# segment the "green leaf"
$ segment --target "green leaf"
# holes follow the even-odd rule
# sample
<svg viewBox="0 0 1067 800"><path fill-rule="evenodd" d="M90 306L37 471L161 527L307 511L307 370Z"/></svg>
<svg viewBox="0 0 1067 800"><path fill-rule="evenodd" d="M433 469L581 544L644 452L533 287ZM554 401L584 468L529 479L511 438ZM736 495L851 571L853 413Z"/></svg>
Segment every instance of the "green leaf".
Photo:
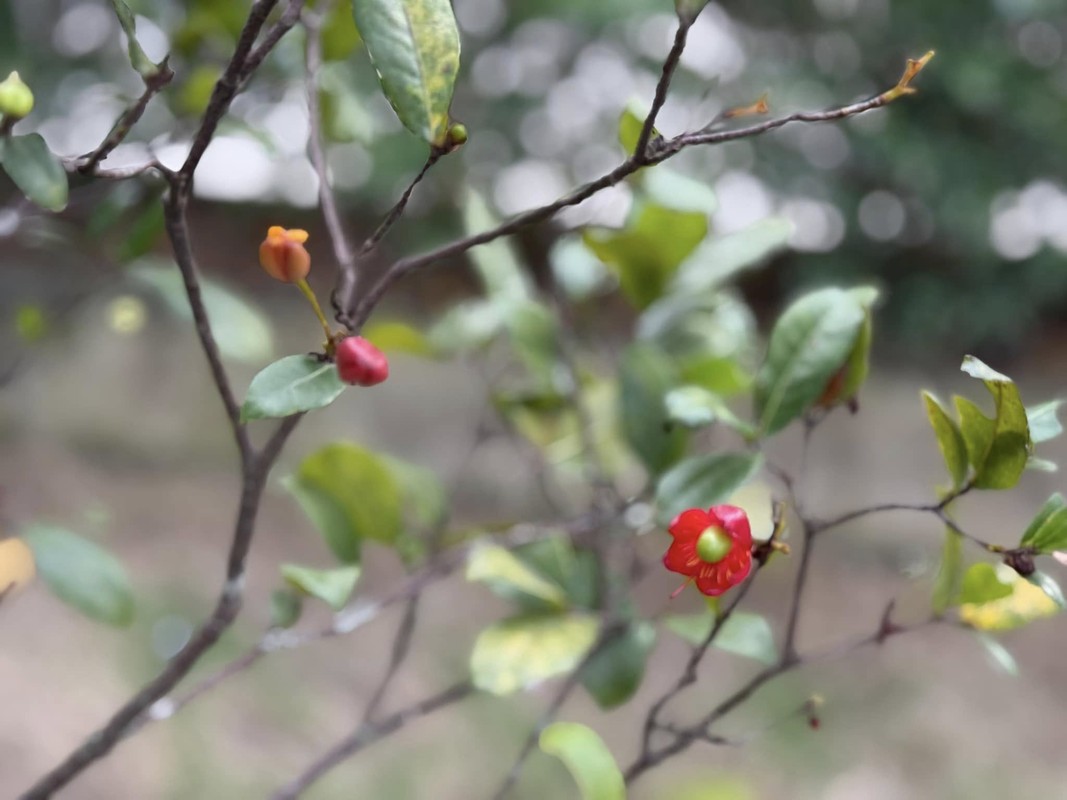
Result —
<svg viewBox="0 0 1067 800"><path fill-rule="evenodd" d="M368 146L374 139L375 121L371 113L365 108L364 99L354 87L346 65L326 63L318 73L319 98L321 121L324 135L330 142L345 143L356 142ZM342 2L333 7L339 11L345 6ZM344 13L351 25L351 16L345 8Z"/></svg>
<svg viewBox="0 0 1067 800"><path fill-rule="evenodd" d="M526 615L510 618L486 628L477 638L471 657L471 670L475 686L492 694L505 695L529 688L555 676L566 673L577 667L596 639L598 626L594 615L581 613Z"/></svg>
<svg viewBox="0 0 1067 800"><path fill-rule="evenodd" d="M1057 417L1058 411L1064 400L1057 399L1026 409L1026 414L1031 437L1033 443L1041 443L1057 437L1063 432L1063 428Z"/></svg>
<svg viewBox="0 0 1067 800"><path fill-rule="evenodd" d="M1012 594L1012 587L1001 582L993 565L984 562L973 565L964 573L958 603L963 604L971 603L981 604L1007 597Z"/></svg>
<svg viewBox="0 0 1067 800"><path fill-rule="evenodd" d="M1061 609L1067 607L1067 601L1061 588L1056 580L1046 573L1040 571L1036 571L1025 577L1027 581L1040 589Z"/></svg>
<svg viewBox="0 0 1067 800"><path fill-rule="evenodd" d="M612 755L598 735L591 729L581 724L568 722L555 722L545 728L539 738L540 748L546 753L560 758L568 768L578 785L583 800L625 800L626 790L622 775Z"/></svg>
<svg viewBox="0 0 1067 800"><path fill-rule="evenodd" d="M539 574L553 581L564 589L571 607L590 609L595 608L598 579L598 568L596 556L588 551L577 552L566 533L561 533L548 536L517 549L516 555Z"/></svg>
<svg viewBox="0 0 1067 800"><path fill-rule="evenodd" d="M663 522L668 522L682 511L691 508L706 508L726 501L758 472L764 461L759 453L716 453L689 458L679 463L661 477L656 488L657 517Z"/></svg>
<svg viewBox="0 0 1067 800"><path fill-rule="evenodd" d="M691 23L700 13L710 0L675 0L675 4L676 12L680 20Z"/></svg>
<svg viewBox="0 0 1067 800"><path fill-rule="evenodd" d="M533 290L529 279L508 238L500 237L488 243L474 247L468 252L488 298L509 307L533 300ZM464 229L467 236L475 236L495 227L499 221L490 209L482 195L469 187L464 194L463 211Z"/></svg>
<svg viewBox="0 0 1067 800"><path fill-rule="evenodd" d="M1017 677L1019 673L1018 663L1007 648L990 635L976 630L976 637L983 647L994 666L1013 677Z"/></svg>
<svg viewBox="0 0 1067 800"><path fill-rule="evenodd" d="M273 330L266 316L260 309L217 282L200 278L201 297L221 353L226 357L249 363L261 363L274 355ZM130 266L129 275L132 281L150 290L163 300L169 310L180 319L193 320L181 273L173 263L161 264L158 259L143 259Z"/></svg>
<svg viewBox="0 0 1067 800"><path fill-rule="evenodd" d="M1031 443L1026 411L1021 402L1016 386L1009 378L996 372L972 356L966 356L961 369L968 374L983 381L994 398L995 416L991 419L984 416L977 406L963 398L955 398L960 420L960 428L967 447L968 457L975 471L974 486L983 489L1008 489L1016 485L1024 470L1030 454Z"/></svg>
<svg viewBox="0 0 1067 800"><path fill-rule="evenodd" d="M576 301L584 300L604 289L609 283L610 275L604 265L583 243L580 238L572 236L564 236L553 245L549 255L554 281L558 284L569 299Z"/></svg>
<svg viewBox="0 0 1067 800"><path fill-rule="evenodd" d="M339 442L324 447L306 458L286 486L294 495L319 529L336 557L345 564L359 561L362 542L368 538L391 546L402 531L402 497L400 487L388 461L372 452L352 443Z"/></svg>
<svg viewBox="0 0 1067 800"><path fill-rule="evenodd" d="M686 434L682 429L671 428L664 401L665 396L674 386L676 375L663 353L651 345L637 343L629 346L622 356L620 366L620 415L623 434L632 449L654 475L668 468L683 455L686 445Z"/></svg>
<svg viewBox="0 0 1067 800"><path fill-rule="evenodd" d="M469 556L466 574L466 580L485 583L492 591L508 599L515 599L518 594L543 602L547 610L564 610L568 604L566 592L559 584L547 578L505 548L494 544L485 544L475 548Z"/></svg>
<svg viewBox="0 0 1067 800"><path fill-rule="evenodd" d="M962 574L962 537L951 529L946 529L940 566L935 585L932 600L932 609L936 615L941 616L953 603L959 594Z"/></svg>
<svg viewBox="0 0 1067 800"><path fill-rule="evenodd" d="M649 108L638 101L634 100L629 102L620 117L618 128L618 139L627 155L633 154L636 148L644 122L647 117ZM653 128L652 135L653 139L660 135L658 130Z"/></svg>
<svg viewBox="0 0 1067 800"><path fill-rule="evenodd" d="M717 292L694 294L670 294L660 299L644 311L638 320L637 335L640 339L652 341L679 363L689 382L703 386L709 390L722 392L722 376L707 374L728 364L739 370L738 362L749 362L756 331L755 319L747 305L729 294Z"/></svg>
<svg viewBox="0 0 1067 800"><path fill-rule="evenodd" d="M590 228L584 232L584 240L587 247L618 274L621 289L635 306L645 308L662 295L678 267L706 236L708 228L707 216L701 212L682 211L646 202L638 205L624 229Z"/></svg>
<svg viewBox="0 0 1067 800"><path fill-rule="evenodd" d="M757 416L764 434L773 434L807 411L820 397L832 376L841 369L850 355L866 316L864 308L854 294L838 288L829 288L807 294L795 302L782 314L772 332L765 362L757 376L754 395Z"/></svg>
<svg viewBox="0 0 1067 800"><path fill-rule="evenodd" d="M348 9L348 3L339 2L331 5L328 13L323 21L321 34L322 56L324 61L340 61L348 58L362 40L358 31L355 26L353 16Z"/></svg>
<svg viewBox="0 0 1067 800"><path fill-rule="evenodd" d="M959 617L962 622L978 630L1009 630L1024 626L1036 620L1056 615L1062 611L1063 596L1057 584L1050 578L1039 579L1038 586L1012 572L1006 587L1008 594L1002 595L1006 585L986 576L976 576L972 594L977 599L972 602L963 601L959 610ZM968 591L967 579L965 575L964 590L965 599ZM974 565L988 567L990 574L994 571L990 564ZM1004 571L1011 572L1008 568L1004 567Z"/></svg>
<svg viewBox="0 0 1067 800"><path fill-rule="evenodd" d="M111 0L112 5L121 26L127 38L127 46L129 59L132 67L143 78L151 78L158 74L160 67L150 60L140 45L136 37L136 20L131 10L123 0Z"/></svg>
<svg viewBox="0 0 1067 800"><path fill-rule="evenodd" d="M1045 554L1067 548L1067 502L1059 492L1051 496L1028 526L1021 539L1020 546L1033 548L1036 553Z"/></svg>
<svg viewBox="0 0 1067 800"><path fill-rule="evenodd" d="M646 169L640 175L642 188L650 200L657 205L681 211L699 212L708 215L714 213L719 205L713 190L704 182L660 165L653 169Z"/></svg>
<svg viewBox="0 0 1067 800"><path fill-rule="evenodd" d="M967 476L968 460L966 445L959 428L955 422L931 393L923 391L922 394L928 418L937 438L937 442L955 487L962 486Z"/></svg>
<svg viewBox="0 0 1067 800"><path fill-rule="evenodd" d="M23 341L29 343L35 342L43 338L47 332L49 327L44 311L39 305L21 305L16 308L14 318L14 326L17 336Z"/></svg>
<svg viewBox="0 0 1067 800"><path fill-rule="evenodd" d="M245 421L256 419L284 417L329 405L345 390L345 384L339 379L335 365L330 362L322 362L314 357L306 355L294 355L282 358L260 371L252 380L241 410L241 419Z"/></svg>
<svg viewBox="0 0 1067 800"><path fill-rule="evenodd" d="M759 221L744 229L727 235L707 239L689 255L679 267L670 285L671 294L685 295L710 291L735 278L740 272L766 263L768 259L785 248L794 231L793 223L785 219L772 217Z"/></svg>
<svg viewBox="0 0 1067 800"><path fill-rule="evenodd" d="M361 566L354 565L324 570L315 569L295 564L288 563L281 565L281 574L290 586L306 595L320 600L338 612L347 602L361 574Z"/></svg>
<svg viewBox="0 0 1067 800"><path fill-rule="evenodd" d="M516 353L538 385L551 388L557 383L555 379L559 350L559 333L557 319L547 307L535 302L525 302L512 307L505 318L505 325Z"/></svg>
<svg viewBox="0 0 1067 800"><path fill-rule="evenodd" d="M303 610L303 595L287 588L273 590L271 595L270 608L270 628L288 629L298 622Z"/></svg>
<svg viewBox="0 0 1067 800"><path fill-rule="evenodd" d="M736 416L721 397L701 386L687 385L671 390L665 397L668 420L688 428L697 428L706 426L718 421L728 426L747 438L755 435L756 431L752 425Z"/></svg>
<svg viewBox="0 0 1067 800"><path fill-rule="evenodd" d="M63 529L45 525L34 525L23 531L22 538L32 551L38 573L56 596L91 618L112 625L122 627L128 626L134 619L134 600L132 588L124 568L116 558L91 541Z"/></svg>
<svg viewBox="0 0 1067 800"><path fill-rule="evenodd" d="M410 527L416 527L426 530L433 530L445 523L449 515L448 497L445 488L435 472L431 469L392 457L381 455L380 459L388 467L401 491L403 500L405 524Z"/></svg>
<svg viewBox="0 0 1067 800"><path fill-rule="evenodd" d="M647 660L655 641L656 635L655 627L648 622L640 621L632 624L617 638L607 644L590 658L584 666L581 675L582 684L601 708L610 709L623 704L633 696L639 687L644 676Z"/></svg>
<svg viewBox="0 0 1067 800"><path fill-rule="evenodd" d="M362 335L383 351L389 353L405 353L418 356L429 357L435 355L435 349L426 336L413 327L404 323L395 321L373 323L365 327Z"/></svg>
<svg viewBox="0 0 1067 800"><path fill-rule="evenodd" d="M10 178L27 198L46 210L60 212L66 207L68 200L68 182L66 173L60 161L53 155L40 135L33 133L19 136L0 137L0 162Z"/></svg>
<svg viewBox="0 0 1067 800"><path fill-rule="evenodd" d="M355 23L378 75L385 95L405 127L434 146L445 145L449 124L449 111L460 60L460 40L450 0L353 0L353 12Z"/></svg>
<svg viewBox="0 0 1067 800"><path fill-rule="evenodd" d="M720 629L712 645L726 652L756 660L769 665L777 663L778 655L771 626L763 616L749 612L735 611ZM700 646L712 631L716 618L713 613L672 615L665 618L664 622L670 630L694 646Z"/></svg>
<svg viewBox="0 0 1067 800"><path fill-rule="evenodd" d="M462 302L453 306L433 325L428 333L429 340L435 349L445 355L449 355L478 349L488 344L504 327L504 310L500 303L481 299Z"/></svg>

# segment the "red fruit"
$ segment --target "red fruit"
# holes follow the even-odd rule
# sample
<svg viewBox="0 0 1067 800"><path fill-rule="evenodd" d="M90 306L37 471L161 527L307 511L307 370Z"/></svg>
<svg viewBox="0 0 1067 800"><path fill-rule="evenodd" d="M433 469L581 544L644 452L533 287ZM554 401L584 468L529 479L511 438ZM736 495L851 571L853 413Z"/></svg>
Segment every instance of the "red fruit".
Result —
<svg viewBox="0 0 1067 800"><path fill-rule="evenodd" d="M717 597L744 580L751 570L751 552L752 542L749 521L745 512L737 506L720 505L706 509L689 509L682 512L668 526L673 542L664 557L664 565L669 570L687 576L703 594Z"/></svg>
<svg viewBox="0 0 1067 800"><path fill-rule="evenodd" d="M373 386L386 380L389 375L389 365L385 354L365 338L358 336L351 336L343 339L336 347L335 359L339 378L346 383L363 386Z"/></svg>

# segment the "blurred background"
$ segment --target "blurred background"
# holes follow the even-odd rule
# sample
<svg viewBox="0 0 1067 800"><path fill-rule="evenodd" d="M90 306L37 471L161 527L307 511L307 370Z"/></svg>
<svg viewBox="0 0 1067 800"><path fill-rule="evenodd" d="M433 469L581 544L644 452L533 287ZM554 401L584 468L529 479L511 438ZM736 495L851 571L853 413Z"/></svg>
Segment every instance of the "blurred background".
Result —
<svg viewBox="0 0 1067 800"><path fill-rule="evenodd" d="M686 151L674 164L717 194L712 229L724 235L771 216L794 223L789 249L739 286L763 324L803 286L876 280L886 291L876 316L875 367L858 416L836 415L820 431L807 461L805 493L825 514L883 500L925 501L943 469L916 390L976 391L957 366L968 351L1018 380L1027 405L1064 394L1067 327L1067 3L1062 0L801 0L710 3L695 26L658 128L668 135L703 126L720 111L768 93L773 113L822 108L874 95L895 84L906 58L937 50L915 97L840 125L789 127L761 139ZM8 533L39 519L65 525L103 542L128 565L138 594L138 617L131 631L115 631L87 622L37 586L0 606L0 796L15 793L72 748L180 647L217 592L237 491L233 446L170 271L155 180L115 183L73 178L70 207L57 217L35 209L0 177L0 523ZM1063 796L1067 631L1056 619L1005 636L1021 675L1006 677L967 633L938 628L783 678L727 721L732 732L765 731L746 749L694 749L636 784L636 798L971 798ZM620 162L616 125L628 102L648 103L676 25L670 0L454 0L463 40L463 65L452 113L472 132L468 145L433 169L374 265L452 239L462 231L457 199L465 184L479 189L502 216L541 204ZM316 209L318 184L308 161L302 34L291 33L236 102L199 167L191 226L203 273L212 282L234 384L241 388L271 358L312 348L317 326L294 291L264 278L254 254L268 224L308 228L320 296L332 283L331 252ZM384 665L395 614L360 634L274 657L171 720L139 734L63 794L73 798L235 798L264 796L353 727ZM505 435L468 454L484 422L484 369L476 359L440 362L397 356L389 384L342 400L301 425L276 475L328 441L345 437L431 467L450 483L457 523L543 516L536 463ZM142 86L129 65L111 7L101 0L0 0L0 75L16 68L37 96L36 110L16 131L38 130L57 154L77 155L93 149ZM553 688L506 700L475 698L376 746L320 783L308 797L480 797L496 786ZM425 159L425 146L402 129L383 98L343 4L328 20L321 87L332 172L352 236L368 235ZM930 521L872 517L844 532L820 553L800 636L809 647L873 629L888 598L925 602L942 535ZM155 60L169 51L176 78L106 165L179 161L248 11L245 3L134 1L140 42ZM434 588L423 605L413 656L388 702L394 708L460 678L476 630L504 612L483 588L455 581ZM207 669L259 638L280 561L325 564L327 552L289 497L274 489L261 516L245 614ZM687 648L663 636L635 701L607 714L578 696L561 716L592 723L624 765L636 751L642 711L676 675ZM1062 476L1029 472L1018 490L967 500L962 522L989 540L1013 541ZM380 314L424 327L476 285L461 260L402 282ZM518 252L536 275L562 231L581 224L621 225L630 204L630 188L621 185L517 239ZM720 697L759 666L718 653L679 714ZM570 780L556 762L533 756L517 797L569 796ZM752 594L751 606L780 626L792 568L783 560ZM390 553L370 553L359 593L379 597L403 574ZM633 322L622 305L595 303L578 311L602 336L624 336ZM649 614L661 611L674 582L664 574L642 584L638 602ZM818 732L790 713L814 691L828 699ZM797 467L799 442L785 434L774 457ZM1067 458L1061 441L1040 455Z"/></svg>

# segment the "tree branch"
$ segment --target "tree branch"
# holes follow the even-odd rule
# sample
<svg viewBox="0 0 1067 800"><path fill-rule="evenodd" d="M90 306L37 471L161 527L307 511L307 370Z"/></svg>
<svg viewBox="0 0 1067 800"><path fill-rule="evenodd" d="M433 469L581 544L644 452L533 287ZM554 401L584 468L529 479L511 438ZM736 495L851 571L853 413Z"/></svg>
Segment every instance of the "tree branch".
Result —
<svg viewBox="0 0 1067 800"><path fill-rule="evenodd" d="M673 45L663 65L651 108L643 123L632 157L642 162L647 156L648 147L655 128L655 121L666 100L672 78L686 45L688 33L699 14L698 10L697 15L680 17Z"/></svg>

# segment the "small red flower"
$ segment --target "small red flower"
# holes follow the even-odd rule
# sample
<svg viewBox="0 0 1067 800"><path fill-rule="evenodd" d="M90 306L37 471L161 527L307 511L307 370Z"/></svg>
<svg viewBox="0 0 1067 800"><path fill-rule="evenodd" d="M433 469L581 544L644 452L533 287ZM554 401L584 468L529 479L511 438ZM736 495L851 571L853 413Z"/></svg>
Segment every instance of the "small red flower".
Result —
<svg viewBox="0 0 1067 800"><path fill-rule="evenodd" d="M729 505L719 505L707 509L689 509L682 512L670 523L669 532L674 539L663 559L664 566L669 570L686 576L697 585L698 590L709 596L718 596L742 582L750 573L752 561L751 553L752 541L749 519L743 509Z"/></svg>

